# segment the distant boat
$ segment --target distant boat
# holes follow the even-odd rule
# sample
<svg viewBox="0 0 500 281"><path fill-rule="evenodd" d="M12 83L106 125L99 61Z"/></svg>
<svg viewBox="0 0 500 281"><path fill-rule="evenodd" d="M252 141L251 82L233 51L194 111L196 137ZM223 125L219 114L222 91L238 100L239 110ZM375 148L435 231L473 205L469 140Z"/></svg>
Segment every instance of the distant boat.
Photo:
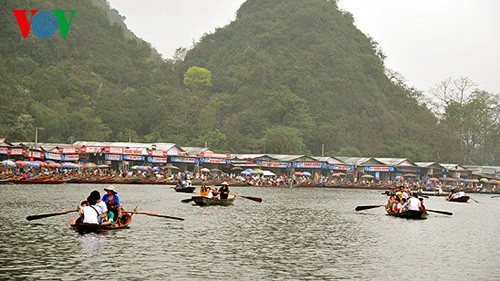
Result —
<svg viewBox="0 0 500 281"><path fill-rule="evenodd" d="M470 198L469 196L465 195L463 196L462 196L454 198L448 198L447 196L446 200L450 202L456 202L467 203Z"/></svg>
<svg viewBox="0 0 500 281"><path fill-rule="evenodd" d="M192 199L196 205L201 206L214 206L212 205L227 206L232 205L234 201L236 198L235 196L227 199L211 198L206 197L202 196L193 196Z"/></svg>

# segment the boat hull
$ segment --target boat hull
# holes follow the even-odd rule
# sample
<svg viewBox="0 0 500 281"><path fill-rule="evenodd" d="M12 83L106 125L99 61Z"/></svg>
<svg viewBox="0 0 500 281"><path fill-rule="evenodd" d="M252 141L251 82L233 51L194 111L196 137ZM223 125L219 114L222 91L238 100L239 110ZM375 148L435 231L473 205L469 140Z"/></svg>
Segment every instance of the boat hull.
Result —
<svg viewBox="0 0 500 281"><path fill-rule="evenodd" d="M193 196L192 198L194 203L199 206L227 206L232 205L235 199L235 197L226 199L208 198L209 197L197 196Z"/></svg>
<svg viewBox="0 0 500 281"><path fill-rule="evenodd" d="M196 187L192 186L188 187L175 187L175 191L177 192L188 193L193 193L195 191Z"/></svg>
<svg viewBox="0 0 500 281"><path fill-rule="evenodd" d="M427 212L417 211L408 211L400 213L393 212L392 210L388 209L386 209L387 213L392 216L409 219L415 219L419 220L426 219L428 218L428 214Z"/></svg>
<svg viewBox="0 0 500 281"><path fill-rule="evenodd" d="M460 196L462 197L447 199L449 202L454 202L467 203L469 201L470 197L468 196Z"/></svg>
<svg viewBox="0 0 500 281"><path fill-rule="evenodd" d="M75 218L69 222L70 226L72 227L80 233L99 233L111 230L121 229L128 228L130 223L132 222L132 214L128 213L123 213L122 216L122 222L119 226L103 225L92 224L84 223L81 222L79 217Z"/></svg>

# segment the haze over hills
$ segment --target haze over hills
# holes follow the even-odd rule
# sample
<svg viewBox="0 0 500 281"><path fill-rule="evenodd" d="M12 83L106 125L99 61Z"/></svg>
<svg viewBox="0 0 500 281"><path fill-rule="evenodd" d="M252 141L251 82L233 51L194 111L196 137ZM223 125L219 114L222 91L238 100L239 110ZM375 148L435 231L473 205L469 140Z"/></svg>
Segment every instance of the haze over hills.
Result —
<svg viewBox="0 0 500 281"><path fill-rule="evenodd" d="M0 30L3 38L0 47L0 136L19 141L33 140L35 127L41 127L40 140L50 142L67 142L71 139L88 140L174 142L184 146L203 146L206 141L213 150L235 152L302 153L320 154L323 145L328 155L406 157L416 161L427 160L460 161L460 139L441 127L436 116L418 99L419 93L409 88L386 72L383 61L384 55L375 42L356 29L351 14L340 12L335 1L317 0L249 0L242 5L234 22L205 36L190 50L180 50L174 60L162 60L151 46L128 31L121 17L104 0L48 2L34 4L8 0L3 9L77 10L67 38L63 40L58 32L51 39L40 39L33 35L23 39L13 13L0 13Z"/></svg>

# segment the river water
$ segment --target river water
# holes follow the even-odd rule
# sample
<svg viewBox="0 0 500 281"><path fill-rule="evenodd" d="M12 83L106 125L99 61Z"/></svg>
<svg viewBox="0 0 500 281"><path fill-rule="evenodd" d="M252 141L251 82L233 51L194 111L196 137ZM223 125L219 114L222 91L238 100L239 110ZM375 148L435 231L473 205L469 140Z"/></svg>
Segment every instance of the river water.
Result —
<svg viewBox="0 0 500 281"><path fill-rule="evenodd" d="M374 190L350 190L319 188L274 188L232 187L232 191L245 195L264 198L261 204L242 198L237 199L232 207L199 207L179 202L191 195L176 192L168 186L126 185L117 186L123 207L131 209L137 206L139 211L147 211L186 218L180 221L136 214L129 229L111 231L105 234L79 234L69 227L68 222L75 214L62 215L29 222L24 219L28 215L56 212L75 208L94 188L102 192L105 185L64 184L49 186L0 185L0 280L258 280L500 280L500 198L492 198L488 195L472 194L480 203L447 203L442 196L426 199L427 208L454 212L453 216L433 214L425 221L413 221L387 216L383 207L355 213L355 206L386 203L387 197Z"/></svg>

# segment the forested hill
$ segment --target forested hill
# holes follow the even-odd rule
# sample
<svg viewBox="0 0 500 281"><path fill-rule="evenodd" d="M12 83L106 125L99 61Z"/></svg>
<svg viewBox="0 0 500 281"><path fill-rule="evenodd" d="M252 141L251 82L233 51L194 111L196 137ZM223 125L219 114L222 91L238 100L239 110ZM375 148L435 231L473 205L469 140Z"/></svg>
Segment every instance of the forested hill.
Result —
<svg viewBox="0 0 500 281"><path fill-rule="evenodd" d="M230 107L224 112L222 122L224 132L245 137L240 145L251 147L252 139L274 134L292 136L296 134L305 145L305 149L319 155L322 143L328 151L336 153L361 151L364 155L395 155L402 151L416 155L429 150L432 142L431 133L436 123L433 115L424 107L419 105L404 86L390 81L384 73L383 55L374 42L354 27L352 15L339 11L335 1L317 0L249 0L240 7L235 21L229 25L205 36L187 55L184 64L184 70L193 65L206 68L213 73L213 92L228 93ZM267 138L263 144L267 150L275 149L277 144Z"/></svg>
<svg viewBox="0 0 500 281"><path fill-rule="evenodd" d="M0 8L0 136L15 141L33 140L36 127L43 127L38 140L46 142L67 142L71 140L166 141L188 146L202 146L206 141L212 150L235 152L304 153L319 154L323 144L327 155L408 157L414 160L429 160L436 140L435 134L436 118L423 106L419 105L405 85L392 81L384 74L383 55L374 42L355 28L351 14L340 12L335 1L317 0L250 0L242 5L232 23L205 36L184 56L180 51L174 60L161 60L149 44L135 37L125 26L119 14L110 8L105 0L79 1L22 1L6 0ZM65 40L59 30L50 39L40 39L31 31L28 38L23 38L13 13L14 9L63 10L77 10Z"/></svg>
<svg viewBox="0 0 500 281"><path fill-rule="evenodd" d="M116 10L110 9L106 0L78 1L24 1L9 0L2 1L0 17L0 136L15 141L33 141L35 127L44 127L40 132L40 140L46 142L68 142L72 139L91 140L137 139L151 133L157 118L155 111L164 111L158 100L168 92L165 88L169 81L163 68L170 68L150 46L125 29L125 25ZM58 29L52 37L45 39L38 38L32 28L27 38L23 38L13 10L23 9L44 11L61 10L76 10L65 40ZM25 16L31 21L31 15L29 11ZM65 15L69 20L69 11Z"/></svg>

